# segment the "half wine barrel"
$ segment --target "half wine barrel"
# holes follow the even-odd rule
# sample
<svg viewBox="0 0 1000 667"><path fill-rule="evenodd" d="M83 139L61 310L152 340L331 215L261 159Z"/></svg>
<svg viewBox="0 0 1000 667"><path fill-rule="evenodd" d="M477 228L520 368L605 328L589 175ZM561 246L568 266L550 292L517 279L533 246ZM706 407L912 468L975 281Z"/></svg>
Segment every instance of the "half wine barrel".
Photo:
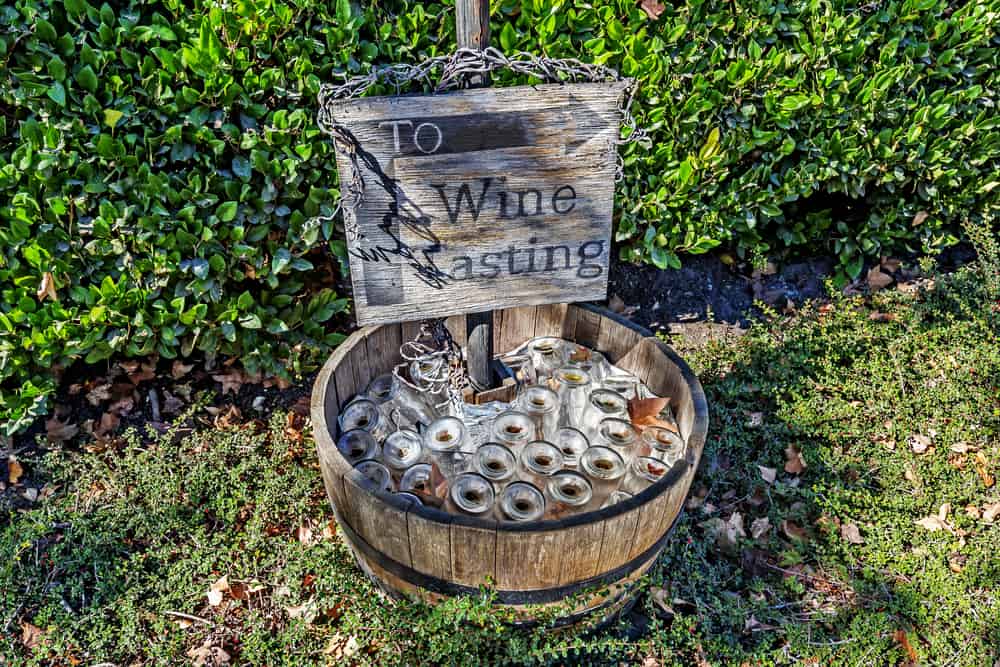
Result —
<svg viewBox="0 0 1000 667"><path fill-rule="evenodd" d="M600 613L604 619L619 610L631 597L634 582L646 573L660 553L683 506L703 448L708 425L707 403L698 379L673 350L644 329L604 309L580 303L520 307L494 311L494 351L500 355L537 336L558 336L598 350L616 365L636 375L658 396L667 397L687 446L686 458L674 464L665 476L643 492L620 504L559 519L516 524L454 515L386 493L369 490L360 476L336 449L338 408L367 387L370 380L400 364L400 343L417 337L418 322L365 327L353 334L335 350L316 379L311 407L315 438L325 487L338 523L362 570L391 598L414 597L432 603L450 595L477 594L483 585L494 589L496 603L513 608L518 623L532 624L542 617L554 625L570 624ZM446 320L458 344L464 345L465 316L455 316Z"/></svg>

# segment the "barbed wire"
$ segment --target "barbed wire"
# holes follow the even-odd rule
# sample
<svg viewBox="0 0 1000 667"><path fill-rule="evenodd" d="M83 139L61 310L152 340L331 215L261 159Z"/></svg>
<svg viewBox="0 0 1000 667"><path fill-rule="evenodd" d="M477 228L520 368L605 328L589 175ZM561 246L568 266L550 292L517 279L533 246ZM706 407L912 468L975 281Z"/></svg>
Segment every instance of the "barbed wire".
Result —
<svg viewBox="0 0 1000 667"><path fill-rule="evenodd" d="M333 213L314 217L309 224L316 225L332 220L347 207L356 210L364 201L365 183L354 136L335 119L336 105L339 100L358 98L380 84L391 86L397 95L409 90L415 83L439 93L460 89L473 77L503 70L507 70L551 83L571 83L624 81L628 84L618 107L621 117L621 125L627 132L624 140L620 134L609 143L609 151L615 158L616 183L624 177L624 163L617 146L645 141L648 137L644 128L639 127L631 111L637 86L633 79L622 77L615 69L599 64L586 63L574 58L552 58L521 52L508 56L494 47L483 49L460 48L451 54L432 57L415 64L400 63L376 67L366 74L352 76L342 75L345 80L338 84L323 84L318 95L319 109L317 121L320 129L332 137L343 155L349 159L350 180L341 184L341 195ZM350 242L358 241L360 233L355 222L344 215L345 233Z"/></svg>

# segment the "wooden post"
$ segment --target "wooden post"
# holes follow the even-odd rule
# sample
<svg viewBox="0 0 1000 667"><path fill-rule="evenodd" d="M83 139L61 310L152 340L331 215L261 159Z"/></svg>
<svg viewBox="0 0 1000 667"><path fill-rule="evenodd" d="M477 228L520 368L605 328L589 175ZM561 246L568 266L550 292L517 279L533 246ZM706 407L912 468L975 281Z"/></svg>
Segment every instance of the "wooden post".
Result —
<svg viewBox="0 0 1000 667"><path fill-rule="evenodd" d="M493 311L468 313L466 317L467 327L468 371L474 387L478 390L484 390L496 386L496 377L492 370L493 354ZM489 46L490 35L489 16L489 0L456 0L456 34L458 47L482 50ZM470 77L469 82L470 87L481 87L489 85L488 76L484 74Z"/></svg>

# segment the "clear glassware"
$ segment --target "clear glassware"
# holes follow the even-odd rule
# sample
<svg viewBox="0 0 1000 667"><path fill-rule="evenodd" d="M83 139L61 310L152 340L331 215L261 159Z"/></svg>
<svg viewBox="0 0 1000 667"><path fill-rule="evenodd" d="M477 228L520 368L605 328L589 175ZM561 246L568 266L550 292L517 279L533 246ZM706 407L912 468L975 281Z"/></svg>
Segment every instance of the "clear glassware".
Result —
<svg viewBox="0 0 1000 667"><path fill-rule="evenodd" d="M565 341L559 338L551 337L541 337L530 340L527 346L527 352L531 359L538 383L553 375L555 371L563 365Z"/></svg>
<svg viewBox="0 0 1000 667"><path fill-rule="evenodd" d="M423 446L430 459L437 464L439 469L446 479L451 480L467 466L467 457L474 451L465 424L458 418L448 416L438 418L429 425L423 434Z"/></svg>
<svg viewBox="0 0 1000 667"><path fill-rule="evenodd" d="M422 441L420 436L417 432L407 429L394 432L388 437L382 447L382 460L392 474L394 479L399 479L405 470L420 462L424 455Z"/></svg>
<svg viewBox="0 0 1000 667"><path fill-rule="evenodd" d="M528 386L523 389L517 399L517 407L531 418L534 430L531 439L536 440L547 440L554 435L557 428L559 408L559 399L556 393L548 388L540 386Z"/></svg>
<svg viewBox="0 0 1000 667"><path fill-rule="evenodd" d="M648 426L643 429L641 437L642 441L649 449L648 456L661 460L669 466L684 457L685 445L683 438L676 433L666 428L655 426Z"/></svg>
<svg viewBox="0 0 1000 667"><path fill-rule="evenodd" d="M601 505L601 509L623 502L632 497L632 494L622 490L617 490L610 495L605 502Z"/></svg>
<svg viewBox="0 0 1000 667"><path fill-rule="evenodd" d="M509 369L515 380L517 386L527 386L537 384L538 379L532 359L530 355L526 353L511 353L500 357L500 361Z"/></svg>
<svg viewBox="0 0 1000 667"><path fill-rule="evenodd" d="M630 422L623 419L608 418L601 421L591 441L592 445L607 447L617 451L628 465L638 455L640 436L635 427Z"/></svg>
<svg viewBox="0 0 1000 667"><path fill-rule="evenodd" d="M482 517L491 514L494 507L495 492L492 485L488 479L476 473L462 473L451 484L444 508L451 513Z"/></svg>
<svg viewBox="0 0 1000 667"><path fill-rule="evenodd" d="M434 412L423 396L412 388L402 382L392 373L387 373L377 377L371 381L366 391L367 396L377 405L380 412L388 421L394 424L399 428L416 428L418 424L426 426L434 419Z"/></svg>
<svg viewBox="0 0 1000 667"><path fill-rule="evenodd" d="M353 401L343 408L338 420L342 432L358 429L369 431L377 442L382 442L396 428L387 419L383 418L376 404L369 399L361 398Z"/></svg>
<svg viewBox="0 0 1000 667"><path fill-rule="evenodd" d="M518 476L520 480L529 482L540 488L545 488L548 478L563 467L563 457L561 452L551 443L544 441L533 441L523 448L518 459Z"/></svg>
<svg viewBox="0 0 1000 667"><path fill-rule="evenodd" d="M367 459L358 462L354 466L365 480L367 485L374 490L389 492L393 491L393 483L389 470L381 463L373 459Z"/></svg>
<svg viewBox="0 0 1000 667"><path fill-rule="evenodd" d="M420 497L410 492L404 491L398 491L394 494L401 499L409 500L421 505L424 504L423 503Z"/></svg>
<svg viewBox="0 0 1000 667"><path fill-rule="evenodd" d="M624 397L626 401L638 398L638 388L639 380L635 376L629 375L608 375L601 380L600 384L601 388L617 392Z"/></svg>
<svg viewBox="0 0 1000 667"><path fill-rule="evenodd" d="M583 432L573 427L564 427L557 430L552 442L563 454L564 463L564 467L569 468L577 468L579 464L579 458L590 445L589 439L585 436Z"/></svg>
<svg viewBox="0 0 1000 667"><path fill-rule="evenodd" d="M531 418L525 413L515 410L508 410L498 415L494 420L492 428L493 441L504 445L516 453L525 445L532 440L535 426Z"/></svg>
<svg viewBox="0 0 1000 667"><path fill-rule="evenodd" d="M420 463L408 468L403 474L399 486L399 491L413 494L419 497L434 494L431 481L432 473L431 465L427 463Z"/></svg>
<svg viewBox="0 0 1000 667"><path fill-rule="evenodd" d="M337 449L341 454L352 466L358 462L367 459L377 459L380 455L379 445L369 432L361 429L353 429L343 433L337 441Z"/></svg>
<svg viewBox="0 0 1000 667"><path fill-rule="evenodd" d="M621 490L635 495L642 492L665 475L669 467L661 460L649 457L638 457L632 463L626 476L621 485Z"/></svg>
<svg viewBox="0 0 1000 667"><path fill-rule="evenodd" d="M587 347L574 343L569 343L564 348L564 365L580 369L588 373L594 383L598 383L610 373L611 366L604 355Z"/></svg>
<svg viewBox="0 0 1000 667"><path fill-rule="evenodd" d="M600 424L604 419L613 418L625 420L629 420L627 400L621 394L607 389L596 389L591 392L584 410L580 428L591 440L595 439Z"/></svg>
<svg viewBox="0 0 1000 667"><path fill-rule="evenodd" d="M560 401L560 407L558 421L560 427L566 426L577 427L581 422L588 400L592 383L590 377L585 371L572 367L562 367L555 371L554 377L556 386L556 392Z"/></svg>
<svg viewBox="0 0 1000 667"><path fill-rule="evenodd" d="M502 520L518 522L532 521L541 519L545 512L545 499L543 493L536 487L528 482L516 481L506 486L501 493L497 506L497 517Z"/></svg>
<svg viewBox="0 0 1000 667"><path fill-rule="evenodd" d="M446 358L441 355L430 355L414 360L409 367L410 376L416 386L427 388L425 400L436 416L460 416L461 412L460 407L456 405L449 391L450 368Z"/></svg>
<svg viewBox="0 0 1000 667"><path fill-rule="evenodd" d="M620 455L612 449L601 446L590 446L580 458L580 471L590 480L593 490L591 501L587 509L601 507L611 494L617 490L626 472L626 464Z"/></svg>
<svg viewBox="0 0 1000 667"><path fill-rule="evenodd" d="M592 483L583 475L577 472L565 470L556 473L549 477L546 489L547 499L557 506L561 505L570 511L574 512L582 510L591 500L593 493Z"/></svg>
<svg viewBox="0 0 1000 667"><path fill-rule="evenodd" d="M498 488L513 480L516 470L516 457L510 449L500 443L486 443L478 448L474 458L474 470L494 484Z"/></svg>

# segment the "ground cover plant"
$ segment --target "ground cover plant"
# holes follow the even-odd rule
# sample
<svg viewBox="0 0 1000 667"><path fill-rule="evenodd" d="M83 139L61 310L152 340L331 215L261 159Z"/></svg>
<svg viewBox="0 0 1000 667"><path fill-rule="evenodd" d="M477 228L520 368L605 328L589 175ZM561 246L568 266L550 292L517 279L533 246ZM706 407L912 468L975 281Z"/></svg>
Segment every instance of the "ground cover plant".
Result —
<svg viewBox="0 0 1000 667"><path fill-rule="evenodd" d="M342 335L349 302L337 282L344 247L335 220L315 218L332 212L338 192L333 152L315 124L316 96L320 83L390 62L414 62L455 48L452 3L275 0L126 2L15 0L0 8L0 419L4 432L17 432L43 412L58 381L58 370L81 360L96 363L112 357L237 357L249 372L289 377L312 366ZM963 215L988 217L996 212L998 44L995 3L903 0L881 3L761 2L661 4L655 0L582 3L503 1L494 5L493 42L501 48L606 63L641 83L634 112L651 133L648 145L626 149L626 180L618 189L618 238L624 258L675 267L680 257L725 243L754 260L802 245L836 255L842 280L860 275L864 257L951 243ZM496 86L519 81L498 75Z"/></svg>
<svg viewBox="0 0 1000 667"><path fill-rule="evenodd" d="M1000 498L995 478L1000 472L1000 288L995 279L1000 256L994 241L982 254L984 264L873 295L839 296L788 315L773 313L736 341L714 343L692 357L709 397L712 424L702 463L684 514L632 613L607 628L586 634L507 631L487 594L429 609L417 604L386 605L354 565L331 520L301 405L266 422L195 406L170 432L133 433L103 451L90 452L66 445L21 458L4 479L23 496L34 486L35 503L7 512L0 535L0 633L6 664L355 664L644 664L885 664L990 665L999 658Z"/></svg>

